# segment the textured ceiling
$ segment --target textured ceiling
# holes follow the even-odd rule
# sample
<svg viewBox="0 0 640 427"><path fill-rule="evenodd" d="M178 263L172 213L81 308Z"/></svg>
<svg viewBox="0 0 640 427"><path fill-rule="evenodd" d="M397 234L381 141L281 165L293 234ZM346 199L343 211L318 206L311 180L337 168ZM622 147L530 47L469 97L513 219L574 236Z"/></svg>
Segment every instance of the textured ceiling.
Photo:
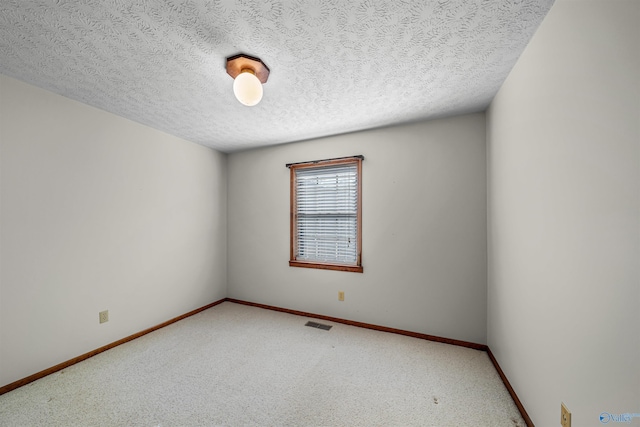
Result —
<svg viewBox="0 0 640 427"><path fill-rule="evenodd" d="M554 0L133 0L1 0L0 5L0 73L21 80L183 138L226 152L486 109ZM272 70L261 103L254 107L243 106L233 97L232 78L225 73L225 58L241 52L261 58Z"/></svg>

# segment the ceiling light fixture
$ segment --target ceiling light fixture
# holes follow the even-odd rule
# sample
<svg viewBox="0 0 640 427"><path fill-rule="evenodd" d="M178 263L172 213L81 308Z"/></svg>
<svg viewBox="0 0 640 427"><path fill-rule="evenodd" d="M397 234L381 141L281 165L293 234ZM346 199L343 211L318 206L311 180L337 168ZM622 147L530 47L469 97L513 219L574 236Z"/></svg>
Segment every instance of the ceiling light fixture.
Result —
<svg viewBox="0 0 640 427"><path fill-rule="evenodd" d="M263 91L262 84L266 83L270 72L269 68L258 58L242 54L227 58L226 70L229 75L234 78L233 90L238 101L247 106L253 106L259 103L263 95Z"/></svg>

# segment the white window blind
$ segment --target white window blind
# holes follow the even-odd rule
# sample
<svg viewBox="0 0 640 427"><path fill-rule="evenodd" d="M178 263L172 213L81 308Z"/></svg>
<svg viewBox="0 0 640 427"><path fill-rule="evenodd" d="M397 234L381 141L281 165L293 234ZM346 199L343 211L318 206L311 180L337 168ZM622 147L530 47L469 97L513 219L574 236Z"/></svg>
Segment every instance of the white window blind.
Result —
<svg viewBox="0 0 640 427"><path fill-rule="evenodd" d="M343 264L357 264L358 260L357 236L358 216L358 169L356 163L296 169L295 183L296 205L296 235L297 241L295 259L303 261L314 261Z"/></svg>

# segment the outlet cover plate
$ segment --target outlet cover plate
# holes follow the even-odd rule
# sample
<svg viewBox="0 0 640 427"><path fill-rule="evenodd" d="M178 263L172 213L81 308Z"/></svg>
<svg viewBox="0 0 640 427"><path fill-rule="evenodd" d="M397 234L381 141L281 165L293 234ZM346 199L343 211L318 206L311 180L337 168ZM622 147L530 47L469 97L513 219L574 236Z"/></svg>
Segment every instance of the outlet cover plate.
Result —
<svg viewBox="0 0 640 427"><path fill-rule="evenodd" d="M108 310L103 311L99 312L99 321L100 323L104 323L109 321L109 317Z"/></svg>
<svg viewBox="0 0 640 427"><path fill-rule="evenodd" d="M567 408L564 404L565 403L561 403L561 426L564 427L571 427L571 414Z"/></svg>

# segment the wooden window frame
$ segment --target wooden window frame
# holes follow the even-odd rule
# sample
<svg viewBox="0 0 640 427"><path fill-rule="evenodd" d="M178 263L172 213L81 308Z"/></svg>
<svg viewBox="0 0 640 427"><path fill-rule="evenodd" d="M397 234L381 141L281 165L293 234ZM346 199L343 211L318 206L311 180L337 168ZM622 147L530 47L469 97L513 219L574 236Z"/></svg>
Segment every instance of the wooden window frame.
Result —
<svg viewBox="0 0 640 427"><path fill-rule="evenodd" d="M290 169L290 255L289 266L297 267L332 270L363 273L362 258L362 165L363 156L355 156L344 158L298 163L287 165ZM311 168L326 167L345 164L355 164L357 168L357 190L356 239L357 251L355 264L343 264L313 261L306 261L298 260L294 257L297 252L297 223L296 170L300 169Z"/></svg>

